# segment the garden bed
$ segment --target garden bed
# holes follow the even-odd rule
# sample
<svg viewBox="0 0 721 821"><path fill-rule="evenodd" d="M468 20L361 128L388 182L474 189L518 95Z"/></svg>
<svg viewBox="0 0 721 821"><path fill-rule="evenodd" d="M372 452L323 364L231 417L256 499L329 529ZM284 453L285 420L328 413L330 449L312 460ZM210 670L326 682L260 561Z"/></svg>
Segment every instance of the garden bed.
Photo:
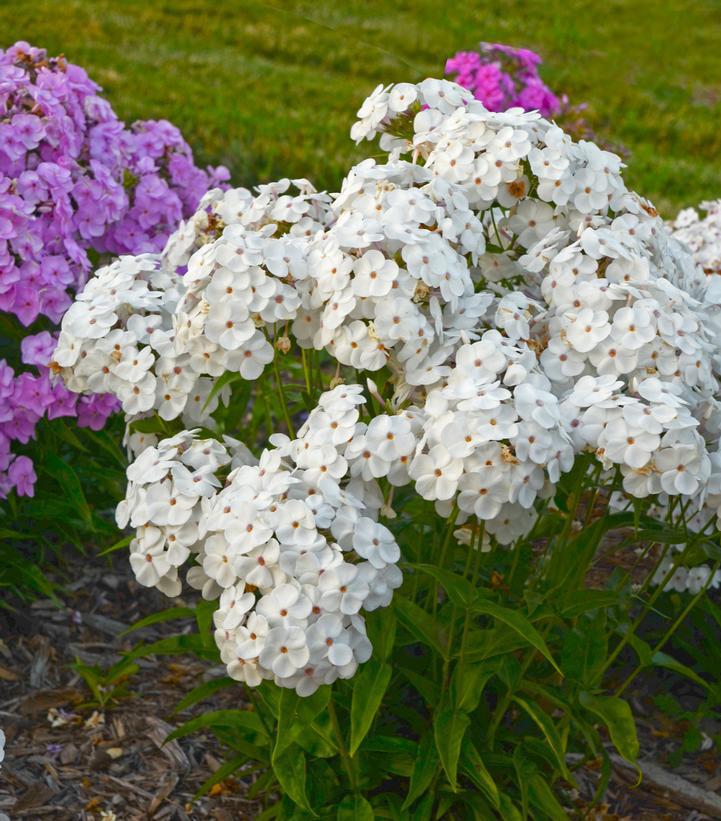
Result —
<svg viewBox="0 0 721 821"><path fill-rule="evenodd" d="M132 679L132 696L120 699L101 712L89 703L90 693L71 665L77 660L106 669L141 639L149 643L171 632L160 624L124 638L120 634L139 618L162 608L166 601L158 594L156 602L135 595L136 583L123 559L116 560L111 573L76 558L66 570L66 578L77 579L66 587L59 607L48 600L38 601L15 622L2 615L4 641L0 643L0 677L3 681L0 720L11 742L3 767L4 781L0 787L0 810L14 819L128 819L255 819L262 805L246 796L253 779L229 778L213 789L208 797L192 800L200 785L223 763L224 753L211 734L196 734L162 745L167 734L189 716L171 716L173 708L189 690L207 678L209 669L195 659L154 656L139 660L143 674ZM698 811L689 797L688 784L696 787L711 801L721 786L721 765L714 751L684 756L679 766L671 771L667 759L678 747L685 728L655 709L651 697L659 688L646 679L632 694L644 766L651 763L655 775L660 769L669 786L647 783L635 788L636 774L617 762L605 802L598 808L589 811L581 797L576 803L576 818L645 820L674 819L697 821L718 816ZM241 685L220 691L205 703L207 710L238 707ZM591 793L598 773L591 767L576 774L585 792ZM676 682L675 693L680 700L693 698L692 689ZM688 786L678 792L678 778ZM52 726L49 713L60 726Z"/></svg>

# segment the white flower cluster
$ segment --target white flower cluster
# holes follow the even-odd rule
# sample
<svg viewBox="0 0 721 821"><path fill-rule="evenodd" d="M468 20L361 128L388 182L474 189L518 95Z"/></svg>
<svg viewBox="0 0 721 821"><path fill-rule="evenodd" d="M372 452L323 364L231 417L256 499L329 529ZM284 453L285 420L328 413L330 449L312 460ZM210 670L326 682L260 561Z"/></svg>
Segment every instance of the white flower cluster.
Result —
<svg viewBox="0 0 721 821"><path fill-rule="evenodd" d="M707 213L703 218L695 208L685 208L668 225L672 237L690 250L697 265L701 267L709 277L708 297L713 295L715 304L721 301L721 209L721 200L701 202L698 209ZM706 564L692 567L677 566L663 589L695 594L705 587L715 589L721 586L721 571L712 572L712 568ZM671 569L673 560L672 556L666 556L660 564L654 576L653 582L660 585Z"/></svg>
<svg viewBox="0 0 721 821"><path fill-rule="evenodd" d="M665 581L664 592L674 591L679 592L687 592L694 596L704 589L717 589L721 584L721 570L713 571L711 567L707 564L698 565L693 567L687 567L682 565L676 566L668 579L666 578L674 565L673 555L666 555L659 563L652 578L652 582L656 587ZM678 550L683 549L677 545Z"/></svg>
<svg viewBox="0 0 721 821"><path fill-rule="evenodd" d="M675 220L669 223L669 228L674 238L688 247L691 251L697 264L708 274L721 274L721 200L702 202L698 207L707 214L703 219L695 208L688 208L680 211Z"/></svg>
<svg viewBox="0 0 721 821"><path fill-rule="evenodd" d="M172 327L175 308L184 290L184 281L176 274L162 269L157 255L146 254L136 257L123 257L97 272L89 281L63 318L62 329L51 367L61 372L67 387L76 392L112 393L120 400L127 415L137 416L156 408L164 419L174 418L185 409L188 395L195 388L195 415L189 405L183 420L190 424L204 418L200 412L210 391L211 381L197 378L188 366L187 357L179 358L174 351ZM216 400L209 413L217 406Z"/></svg>
<svg viewBox="0 0 721 821"><path fill-rule="evenodd" d="M253 466L245 455L226 488L216 490L230 454L215 444L161 443L143 459L160 461L161 479L145 466L131 469L127 516L141 531L133 545L134 566L145 582L176 590L178 558L188 549L198 557L189 579L211 596L225 589L218 616L222 654L250 682L267 675L302 691L353 669L369 650L357 614L333 588L333 605L318 605L339 561L359 609L385 604L400 578L395 541L376 519L382 503L378 479L396 487L412 481L418 494L461 524L477 517L497 542L510 543L530 530L537 515L537 499L546 497L581 452L596 454L604 483L619 475L626 495L694 505L707 517L721 512L720 394L721 276L707 276L668 232L651 205L624 187L619 158L586 141L575 143L558 127L532 112L490 113L464 89L448 81L379 87L362 106L351 135L358 141L378 135L388 161L365 160L351 170L334 197L316 193L306 181L284 181L249 191L212 192L158 257L123 258L90 282L65 318L56 360L71 389L108 390L119 396L128 415L149 411L212 428L210 393L215 380L230 371L255 380L277 350L292 345L328 351L337 363L364 372L384 370L384 414L361 422L351 397L360 401L360 388L351 386L324 396L295 441L280 441ZM351 648L323 657L312 608L329 606L334 641ZM277 594L297 622L273 622L244 584L258 586L262 599ZM248 620L265 619L271 641L253 657L241 631ZM283 515L302 506L294 519L315 549L299 552ZM172 553L164 529L190 523L199 530L178 536L184 549ZM151 518L148 499L164 510L174 498L178 512L165 522ZM173 470L189 485L200 469L200 493L176 493ZM250 580L247 546L271 568ZM224 622L230 603L247 602L237 627ZM209 448L213 456L185 464L186 452ZM341 558L347 548L365 561L357 564ZM264 542L247 536L257 528Z"/></svg>
<svg viewBox="0 0 721 821"><path fill-rule="evenodd" d="M294 317L299 301L294 289L283 281L289 272L285 251L271 238L279 223L290 230L288 242L297 234L305 239L323 226L317 221L326 214L328 196L316 194L305 180L294 181L300 192L296 198L284 194L292 183L288 180L260 187L255 198L246 189L208 192L195 216L171 236L163 254L124 257L96 273L63 318L62 329L53 365L62 375L67 387L77 392L111 393L118 397L126 414L133 417L154 409L165 421L180 417L189 425L206 422L229 390L211 393L216 379L227 371L239 373L245 380L255 380L274 356L265 331L271 336L274 325Z"/></svg>
<svg viewBox="0 0 721 821"><path fill-rule="evenodd" d="M192 557L196 561L187 573L187 581L208 599L220 599L214 615L216 641L230 676L254 686L268 678L285 687L294 687L300 695L309 695L322 684L350 677L371 652L361 611L386 606L403 578L396 564L401 554L392 533L376 520L383 499L374 480L366 481L348 457L349 443L359 425L359 408L365 401L358 386L341 386L323 395L294 441L277 434L274 449L264 451L257 463L238 442L198 438L192 430L147 448L128 468L128 494L117 510L118 525L136 527L129 560L139 582L175 596L181 591L178 569Z"/></svg>

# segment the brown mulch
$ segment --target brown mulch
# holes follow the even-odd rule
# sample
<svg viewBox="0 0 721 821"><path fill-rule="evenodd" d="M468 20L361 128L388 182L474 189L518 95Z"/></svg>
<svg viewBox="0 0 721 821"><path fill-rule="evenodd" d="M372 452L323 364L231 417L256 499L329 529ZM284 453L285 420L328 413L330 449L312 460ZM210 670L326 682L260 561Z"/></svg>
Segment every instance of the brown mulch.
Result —
<svg viewBox="0 0 721 821"><path fill-rule="evenodd" d="M600 761L576 770L575 774L581 789L575 803L577 818L589 821L690 821L704 821L721 818L721 762L715 749L684 756L680 764L673 766L668 759L678 747L685 727L674 724L664 715L640 703L640 697L635 695L632 699L641 751L639 761L643 775L614 753L610 744L606 746L612 760L612 775L603 803L592 810L588 802L598 782Z"/></svg>
<svg viewBox="0 0 721 821"><path fill-rule="evenodd" d="M223 762L223 751L212 735L199 733L165 744L167 733L190 718L189 714L172 715L173 708L189 690L220 672L188 657L151 656L137 661L141 669L127 684L128 694L102 709L95 703L84 681L70 666L77 661L107 669L140 640L150 642L180 630L180 623L159 624L124 637L119 634L140 618L172 604L160 594L143 590L141 596L122 556L110 571L98 560L74 559L65 576L76 580L63 586L61 607L48 600L38 601L11 614L0 609L0 726L7 735L6 756L0 771L0 818L66 820L107 821L216 819L220 821L257 818L263 805L246 797L254 776L240 773L214 787L208 797L192 800L199 787ZM219 691L202 706L212 709L238 707L240 687Z"/></svg>

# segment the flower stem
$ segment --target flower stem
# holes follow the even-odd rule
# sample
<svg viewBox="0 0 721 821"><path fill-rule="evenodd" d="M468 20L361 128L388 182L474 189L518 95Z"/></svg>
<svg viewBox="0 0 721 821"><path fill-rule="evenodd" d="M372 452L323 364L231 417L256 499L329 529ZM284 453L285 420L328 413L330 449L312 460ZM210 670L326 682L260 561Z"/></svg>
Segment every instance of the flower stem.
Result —
<svg viewBox="0 0 721 821"><path fill-rule="evenodd" d="M301 353L302 363L305 381L306 389L308 395L312 400L313 393L311 381L311 375L309 367L308 359L306 350L303 348L301 348Z"/></svg>
<svg viewBox="0 0 721 821"><path fill-rule="evenodd" d="M283 384L278 364L278 360L277 356L273 356L273 369L275 376L280 401L283 414L288 430L288 435L293 440L296 436L295 429L292 421L290 415L284 392Z"/></svg>
<svg viewBox="0 0 721 821"><path fill-rule="evenodd" d="M639 626L662 593L666 585L675 572L678 565L683 558L685 552L688 546L676 556L676 561L672 561L672 564L664 578L660 581L647 603L642 607L641 611L627 632L622 636L621 640L610 655L597 675L597 680L601 681L603 676L635 633Z"/></svg>
<svg viewBox="0 0 721 821"><path fill-rule="evenodd" d="M331 693L331 697L328 702L328 712L338 744L341 760L349 780L352 789L354 793L358 793L357 775L355 769L355 763L349 754L345 742L340 726Z"/></svg>
<svg viewBox="0 0 721 821"><path fill-rule="evenodd" d="M720 563L716 562L703 586L687 605L664 635L652 650L652 656L656 654L666 644L683 622L688 614L707 590L712 581ZM620 696L638 675L645 666L640 663L616 691L616 696Z"/></svg>

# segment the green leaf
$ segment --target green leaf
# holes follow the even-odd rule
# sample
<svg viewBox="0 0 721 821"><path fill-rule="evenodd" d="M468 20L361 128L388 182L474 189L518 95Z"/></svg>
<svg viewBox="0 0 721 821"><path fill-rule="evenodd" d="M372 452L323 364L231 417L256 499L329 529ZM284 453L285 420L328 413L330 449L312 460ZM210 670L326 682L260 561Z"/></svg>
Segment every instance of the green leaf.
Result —
<svg viewBox="0 0 721 821"><path fill-rule="evenodd" d="M523 709L540 729L553 753L559 770L568 781L573 783L573 778L567 767L565 759L566 753L565 746L553 721L544 710L534 703L516 696L512 696L513 700Z"/></svg>
<svg viewBox="0 0 721 821"><path fill-rule="evenodd" d="M516 773L516 777L521 797L521 815L524 820L528 817L529 799L529 785L531 776L536 772L536 768L534 764L524 756L523 746L519 744L515 749L513 755L513 765ZM501 803L503 807L504 801L502 795Z"/></svg>
<svg viewBox="0 0 721 821"><path fill-rule="evenodd" d="M418 752L411 776L407 795L402 806L402 810L407 810L430 786L436 773L439 760L433 736L429 731L423 736L418 747Z"/></svg>
<svg viewBox="0 0 721 821"><path fill-rule="evenodd" d="M337 821L374 821L376 816L369 802L362 796L358 794L346 796L338 806L337 815Z"/></svg>
<svg viewBox="0 0 721 821"><path fill-rule="evenodd" d="M544 738L533 736L527 736L523 738L522 745L525 753L529 754L536 763L540 761L545 763L553 774L557 771L557 758Z"/></svg>
<svg viewBox="0 0 721 821"><path fill-rule="evenodd" d="M363 667L354 684L350 715L350 755L353 756L369 730L378 710L391 678L392 668L388 663L371 659Z"/></svg>
<svg viewBox="0 0 721 821"><path fill-rule="evenodd" d="M373 761L373 767L380 772L386 771L407 778L411 777L413 769L418 757L418 744L408 739L390 736L368 735L359 749L362 754L371 754L367 760ZM371 755L379 752L381 756Z"/></svg>
<svg viewBox="0 0 721 821"><path fill-rule="evenodd" d="M529 779L528 785L530 803L540 808L553 821L566 821L569 817L556 797L545 779L538 773L533 773Z"/></svg>
<svg viewBox="0 0 721 821"><path fill-rule="evenodd" d="M278 715L278 724L275 734L275 743L272 755L273 762L279 756L293 743L294 739L290 734L297 735L298 730L294 726L298 720L296 709L299 703L300 698L294 690L282 688L280 692Z"/></svg>
<svg viewBox="0 0 721 821"><path fill-rule="evenodd" d="M525 641L541 653L562 676L561 670L553 658L543 638L533 625L519 612L499 605L487 600L479 600L474 605L474 611L490 616L505 624L525 639Z"/></svg>
<svg viewBox="0 0 721 821"><path fill-rule="evenodd" d="M651 658L651 663L656 666L667 668L693 681L700 686L707 690L713 690L710 684L701 677L691 668L663 652L657 651Z"/></svg>
<svg viewBox="0 0 721 821"><path fill-rule="evenodd" d="M380 660L387 661L392 654L396 631L396 615L391 607L381 608L366 616L366 625L369 639L372 645L374 656Z"/></svg>
<svg viewBox="0 0 721 821"><path fill-rule="evenodd" d="M393 606L400 621L408 632L417 640L433 649L444 659L448 659L448 651L447 646L448 642L446 634L441 625L436 622L427 612L408 599L398 595L394 600Z"/></svg>
<svg viewBox="0 0 721 821"><path fill-rule="evenodd" d="M84 522L90 529L94 529L92 513L85 497L80 480L73 468L54 453L46 453L45 458L45 469L60 485L64 495L72 507L81 517Z"/></svg>
<svg viewBox="0 0 721 821"><path fill-rule="evenodd" d="M294 690L282 687L279 701L278 716L278 724L275 744L273 752L273 761L285 751L297 738L302 731L310 726L318 714L327 707L331 692L328 686L320 687L311 697L304 698L297 695Z"/></svg>
<svg viewBox="0 0 721 821"><path fill-rule="evenodd" d="M103 703L101 685L101 678L102 672L97 665L87 665L82 663L77 656L75 662L71 666L83 679L87 687L90 689L94 699L101 704Z"/></svg>
<svg viewBox="0 0 721 821"><path fill-rule="evenodd" d="M141 619L136 622L120 634L123 636L133 632L155 624L162 623L183 618L192 618L194 614L194 610L189 607L170 607Z"/></svg>
<svg viewBox="0 0 721 821"><path fill-rule="evenodd" d="M623 636L627 634L627 643L636 653L639 659L639 664L643 667L651 666L652 662L653 652L649 644L633 632L629 632L631 626L627 625L622 625L619 629Z"/></svg>
<svg viewBox="0 0 721 821"><path fill-rule="evenodd" d="M222 745L229 748L236 753L244 755L248 760L257 762L263 767L270 768L270 761L268 744L265 740L256 744L247 741L243 735L243 731L236 728L232 728L215 725L209 729Z"/></svg>
<svg viewBox="0 0 721 821"><path fill-rule="evenodd" d="M526 647L528 643L522 635L502 624L490 629L476 629L469 636L466 642L464 657L467 662L478 662L505 656L521 648Z"/></svg>
<svg viewBox="0 0 721 821"><path fill-rule="evenodd" d="M495 780L487 768L479 752L470 740L465 738L461 750L460 765L462 770L480 790L484 793L495 809L500 810L500 796Z"/></svg>
<svg viewBox="0 0 721 821"><path fill-rule="evenodd" d="M174 714L182 712L197 703L209 697L219 690L231 686L237 686L237 682L233 679L225 676L224 677L211 679L195 687L182 698L175 706L172 711Z"/></svg>
<svg viewBox="0 0 721 821"><path fill-rule="evenodd" d="M396 662L394 665L394 669L402 674L430 706L435 706L441 701L441 690L439 685L432 681L428 676L418 672Z"/></svg>
<svg viewBox="0 0 721 821"><path fill-rule="evenodd" d="M13 539L24 540L28 539L28 533L23 533L9 529L0 529L0 538L5 539Z"/></svg>
<svg viewBox="0 0 721 821"><path fill-rule="evenodd" d="M595 677L600 671L605 661L607 653L607 635L604 621L583 619L576 627L567 631L564 637L561 653L560 663L565 676L588 687L592 686Z"/></svg>
<svg viewBox="0 0 721 821"><path fill-rule="evenodd" d="M561 598L556 610L564 619L573 619L587 612L599 609L612 607L618 605L620 601L620 596L617 592L591 589L573 590Z"/></svg>
<svg viewBox="0 0 721 821"><path fill-rule="evenodd" d="M98 446L111 456L120 468L120 475L124 478L127 465L127 456L123 449L118 445L118 439L109 430L93 431L89 429L81 429L91 448L91 450ZM85 448L86 452L89 449Z"/></svg>
<svg viewBox="0 0 721 821"><path fill-rule="evenodd" d="M56 605L60 603L53 586L37 565L29 561L25 555L17 550L6 541L2 545L2 570L0 576L0 588L16 588L16 592L23 598L27 598L25 588L41 593L53 600ZM6 539L14 538L13 531L0 530L0 539ZM10 604L3 595L0 599L0 608L11 608Z"/></svg>
<svg viewBox="0 0 721 821"><path fill-rule="evenodd" d="M452 706L469 714L473 712L479 704L485 685L493 673L490 664L463 664L459 662L455 667L451 680L450 689L450 701Z"/></svg>
<svg viewBox="0 0 721 821"><path fill-rule="evenodd" d="M638 756L639 748L635 725L630 707L627 702L620 698L612 696L595 696L583 691L579 696L581 705L600 719L607 726L612 742L622 757L631 762L635 762Z"/></svg>
<svg viewBox="0 0 721 821"><path fill-rule="evenodd" d="M500 816L503 821L523 821L523 817L509 796L505 793L501 793L500 798Z"/></svg>
<svg viewBox="0 0 721 821"><path fill-rule="evenodd" d="M607 514L581 530L576 537L565 541L555 540L547 572L547 577L552 587L560 591L576 589L585 575L587 569L606 533L617 528L634 526L634 513L623 512L615 514Z"/></svg>
<svg viewBox="0 0 721 821"><path fill-rule="evenodd" d="M527 677L520 682L520 689L533 700L538 701L545 700L555 707L570 714L571 710L571 705L564 697L564 692L562 688L551 685L548 688L538 684Z"/></svg>
<svg viewBox="0 0 721 821"><path fill-rule="evenodd" d="M461 711L448 708L437 714L434 721L434 738L441 762L452 790L457 792L457 771L463 738L471 720L468 715Z"/></svg>
<svg viewBox="0 0 721 821"><path fill-rule="evenodd" d="M476 591L470 581L463 577L445 569L430 564L416 563L407 563L407 566L431 576L443 586L452 602L463 609L467 609L476 597Z"/></svg>
<svg viewBox="0 0 721 821"><path fill-rule="evenodd" d="M212 623L213 615L218 605L217 601L202 601L198 602L193 611L200 636L205 646L214 646L214 642L212 638Z"/></svg>
<svg viewBox="0 0 721 821"><path fill-rule="evenodd" d="M226 779L247 762L247 756L241 754L227 761L223 764L207 779L206 779L193 797L194 801L208 793L212 787Z"/></svg>
<svg viewBox="0 0 721 821"><path fill-rule="evenodd" d="M338 754L339 750L336 739L333 733L329 718L320 717L311 725L304 728L295 736L297 744L314 759L330 758Z"/></svg>
<svg viewBox="0 0 721 821"><path fill-rule="evenodd" d="M242 378L238 372L229 371L225 371L214 383L206 399L201 411L205 411L212 401L225 386L237 381Z"/></svg>
<svg viewBox="0 0 721 821"><path fill-rule="evenodd" d="M183 655L189 653L194 654L200 658L216 661L218 657L217 649L210 651L207 647L202 637L196 634L169 636L151 643L137 645L126 655L127 659L132 660L153 655Z"/></svg>
<svg viewBox="0 0 721 821"><path fill-rule="evenodd" d="M487 821L496 817L491 807L485 799L476 790L464 790L458 796L455 806L461 805L465 805L469 814L462 816L472 818L476 821ZM454 817L459 817L456 812Z"/></svg>
<svg viewBox="0 0 721 821"><path fill-rule="evenodd" d="M362 745L362 752L376 752L411 755L415 757L418 753L418 744L410 739L395 736L379 735L374 734L370 736L367 736Z"/></svg>
<svg viewBox="0 0 721 821"><path fill-rule="evenodd" d="M100 556L104 556L112 553L129 546L133 538L131 534L117 541L107 548L101 551L96 555Z"/></svg>
<svg viewBox="0 0 721 821"><path fill-rule="evenodd" d="M127 678L139 670L139 666L124 656L115 664L108 669L104 674L104 678L106 682L111 683Z"/></svg>
<svg viewBox="0 0 721 821"><path fill-rule="evenodd" d="M171 732L166 739L166 742L189 735L199 730L217 727L241 729L252 737L259 736L265 739L269 738L267 732L262 722L257 714L248 710L227 709L207 712L198 717L186 722Z"/></svg>
<svg viewBox="0 0 721 821"><path fill-rule="evenodd" d="M272 715L274 719L278 718L280 697L282 689L266 679L255 691L259 696L268 712Z"/></svg>
<svg viewBox="0 0 721 821"><path fill-rule="evenodd" d="M293 745L273 761L273 770L283 792L298 806L316 816L309 804L306 792L306 758L302 750L297 745Z"/></svg>
<svg viewBox="0 0 721 821"><path fill-rule="evenodd" d="M72 431L62 420L58 420L55 422L54 429L55 433L64 441L68 443L75 449L88 454L88 449L84 446L74 431Z"/></svg>
<svg viewBox="0 0 721 821"><path fill-rule="evenodd" d="M433 817L434 800L435 798L433 792L427 792L418 802L415 807L413 812L413 816L408 816L402 817L402 821L408 821L412 818L412 821L430 821ZM440 818L440 815L436 815L436 818Z"/></svg>
<svg viewBox="0 0 721 821"><path fill-rule="evenodd" d="M132 421L128 427L130 432L156 434L161 437L167 437L173 434L175 426L171 423L166 422L155 413L152 416Z"/></svg>

